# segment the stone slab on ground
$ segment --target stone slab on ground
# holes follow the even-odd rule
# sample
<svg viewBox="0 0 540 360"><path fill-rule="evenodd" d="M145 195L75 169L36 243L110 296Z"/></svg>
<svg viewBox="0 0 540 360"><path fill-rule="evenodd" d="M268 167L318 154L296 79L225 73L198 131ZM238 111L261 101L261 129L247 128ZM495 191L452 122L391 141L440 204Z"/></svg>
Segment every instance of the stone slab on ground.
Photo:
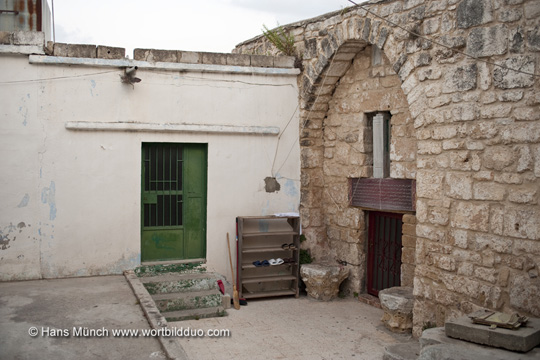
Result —
<svg viewBox="0 0 540 360"><path fill-rule="evenodd" d="M530 318L526 325L516 330L512 330L503 328L490 329L489 326L471 323L473 322L467 315L459 318L447 321L445 325L445 331L447 336L475 343L522 352L527 352L540 344L540 319L534 318Z"/></svg>
<svg viewBox="0 0 540 360"><path fill-rule="evenodd" d="M421 348L420 355L417 360L513 360L527 360L540 359L540 348L537 347L526 353L516 352L477 344L461 340L451 338L446 335L443 327L426 329L419 340Z"/></svg>

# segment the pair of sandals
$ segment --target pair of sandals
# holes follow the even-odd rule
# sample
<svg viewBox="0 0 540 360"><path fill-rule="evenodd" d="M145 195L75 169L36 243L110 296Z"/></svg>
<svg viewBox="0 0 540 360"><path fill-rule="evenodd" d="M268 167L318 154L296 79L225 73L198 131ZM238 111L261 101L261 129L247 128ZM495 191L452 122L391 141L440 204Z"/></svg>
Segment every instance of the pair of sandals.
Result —
<svg viewBox="0 0 540 360"><path fill-rule="evenodd" d="M258 260L253 262L253 265L257 267L271 266L280 265L286 262L283 259L279 258L275 259L273 259L260 261Z"/></svg>
<svg viewBox="0 0 540 360"><path fill-rule="evenodd" d="M288 244L284 243L286 244L282 244L281 248L285 250L295 250L297 249L295 245L293 244L295 243Z"/></svg>

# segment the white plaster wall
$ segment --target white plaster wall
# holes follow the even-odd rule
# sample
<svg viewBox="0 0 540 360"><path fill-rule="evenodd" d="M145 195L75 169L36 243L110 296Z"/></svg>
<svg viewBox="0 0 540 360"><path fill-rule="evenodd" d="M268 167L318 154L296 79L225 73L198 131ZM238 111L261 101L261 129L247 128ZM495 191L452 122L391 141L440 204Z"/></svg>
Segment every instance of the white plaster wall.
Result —
<svg viewBox="0 0 540 360"><path fill-rule="evenodd" d="M121 69L83 66L29 64L27 56L0 54L0 169L0 197L2 201L0 212L0 280L48 278L120 273L140 264L140 219L141 145L145 142L208 143L207 263L208 267L229 277L226 232L234 239L236 216L259 215L298 211L300 170L298 122L298 92L295 76L257 75L139 70L136 75L143 80L133 88L120 82ZM194 133L100 132L66 130L65 123L70 121L217 124L285 127L292 120L278 142L278 136ZM264 189L264 178L276 175L282 191L267 194Z"/></svg>

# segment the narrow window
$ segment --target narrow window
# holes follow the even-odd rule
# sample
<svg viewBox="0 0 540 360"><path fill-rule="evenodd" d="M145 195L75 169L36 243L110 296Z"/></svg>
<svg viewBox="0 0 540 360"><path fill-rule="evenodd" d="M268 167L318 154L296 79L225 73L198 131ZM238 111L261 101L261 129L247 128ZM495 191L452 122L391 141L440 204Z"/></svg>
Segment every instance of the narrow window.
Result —
<svg viewBox="0 0 540 360"><path fill-rule="evenodd" d="M373 45L372 48L372 66L378 66L383 64L382 56L382 52L377 46Z"/></svg>
<svg viewBox="0 0 540 360"><path fill-rule="evenodd" d="M390 114L387 112L378 112L373 114L372 123L373 121L373 178L385 178L389 177L390 169Z"/></svg>

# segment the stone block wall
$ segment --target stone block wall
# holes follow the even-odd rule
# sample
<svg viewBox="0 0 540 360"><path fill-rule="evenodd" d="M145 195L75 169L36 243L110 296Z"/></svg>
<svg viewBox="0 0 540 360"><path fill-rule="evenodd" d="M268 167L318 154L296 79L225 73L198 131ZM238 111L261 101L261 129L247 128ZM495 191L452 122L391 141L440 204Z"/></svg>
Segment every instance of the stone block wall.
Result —
<svg viewBox="0 0 540 360"><path fill-rule="evenodd" d="M468 313L480 307L540 316L540 277L540 208L538 204L540 184L540 1L532 0L400 0L390 2L374 0L365 9L351 8L286 26L294 36L304 70L299 80L301 89L302 167L302 215L313 240L310 246L323 248L322 252L332 252L337 234L335 220L344 217L356 221L354 210L343 207L334 213L321 211L318 206L329 202L327 192L334 194L330 200L340 201L338 184L328 186L334 179L348 177L347 168L335 175L325 157L329 133L326 122L337 109L344 109L341 88L349 81L345 73L368 44L375 44L382 49L398 76L413 126L403 129L412 132L417 141L415 163L417 185L416 242L411 248L415 248L414 305L414 334L418 336L425 326L443 324L446 319ZM277 51L261 37L238 45L236 51L246 53L272 53ZM396 144L392 157L396 163L404 146ZM408 176L404 166L399 170L394 167L392 176ZM352 123L349 114L342 114L335 122ZM342 146L341 142L333 147L334 157ZM404 249L404 259L410 259L411 250ZM363 91L359 89L349 95L360 97ZM405 243L413 241L404 235ZM391 135L398 135L394 127Z"/></svg>

